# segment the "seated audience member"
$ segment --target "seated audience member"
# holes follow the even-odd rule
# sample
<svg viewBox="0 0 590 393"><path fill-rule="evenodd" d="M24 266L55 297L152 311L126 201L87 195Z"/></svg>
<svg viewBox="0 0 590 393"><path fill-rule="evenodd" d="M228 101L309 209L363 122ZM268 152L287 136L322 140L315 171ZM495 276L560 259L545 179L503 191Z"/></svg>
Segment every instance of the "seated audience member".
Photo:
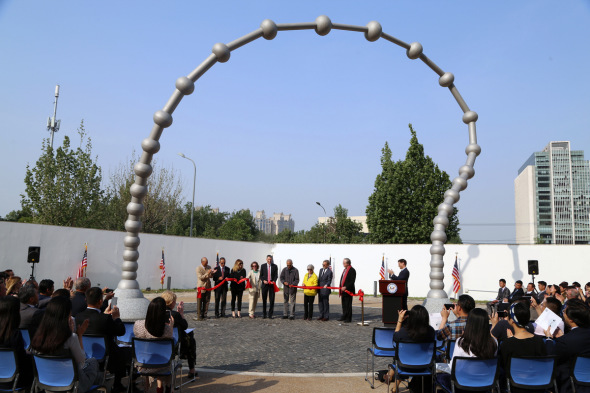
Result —
<svg viewBox="0 0 590 393"><path fill-rule="evenodd" d="M85 332L88 326L89 322L86 321L81 325L76 328L73 320L71 316L71 300L58 296L51 299L47 306L41 323L31 341L31 352L46 355L72 356L78 367L79 385L78 392L86 392L93 384L99 384L102 380L102 373L99 372L99 365L96 359L92 358L87 359L83 349L82 336Z"/></svg>
<svg viewBox="0 0 590 393"><path fill-rule="evenodd" d="M16 276L12 276L6 281L7 295L11 296L18 297L18 293L20 289L22 286L22 280L20 277Z"/></svg>
<svg viewBox="0 0 590 393"><path fill-rule="evenodd" d="M536 288L535 287L534 283L531 282L527 284L527 287L525 292L525 296L529 296L536 301L538 301Z"/></svg>
<svg viewBox="0 0 590 393"><path fill-rule="evenodd" d="M5 297L7 294L6 284L5 281L5 277L0 277L0 298Z"/></svg>
<svg viewBox="0 0 590 393"><path fill-rule="evenodd" d="M568 282L564 281L559 284L559 294L560 294L565 297L565 292L566 290L569 286Z"/></svg>
<svg viewBox="0 0 590 393"><path fill-rule="evenodd" d="M442 341L447 340L455 340L463 334L467 319L468 314L475 308L475 301L471 296L464 294L459 297L458 301L450 311L443 307L441 314L442 320L439 326L441 327L436 333L438 339ZM451 310L456 317L456 320L447 323Z"/></svg>
<svg viewBox="0 0 590 393"><path fill-rule="evenodd" d="M543 313L545 307L554 313L559 316L561 315L561 309L562 307L561 302L553 297L547 297L542 305L537 304L533 304L539 316ZM564 325L564 321L560 320L556 330L554 332L553 336L555 336L565 333ZM535 326L534 334L542 336L545 336L545 330L540 326L535 323L532 324Z"/></svg>
<svg viewBox="0 0 590 393"><path fill-rule="evenodd" d="M404 341L421 342L425 342L434 341L435 336L435 332L429 323L429 315L427 309L420 305L415 305L410 311L400 310L398 314L398 319L393 337L394 342ZM384 377L386 383L392 379L394 375L393 369L389 371Z"/></svg>
<svg viewBox="0 0 590 393"><path fill-rule="evenodd" d="M92 287L86 291L86 300L88 304L87 309L77 314L75 318L77 326L82 325L86 319L90 322L85 334L93 334L105 336L107 348L109 352L109 359L108 370L113 373L115 377L112 392L116 393L127 390L121 383L121 379L125 377L127 368L130 363L132 355L131 348L120 348L117 344L117 336L121 336L125 334L126 328L121 320L118 307L108 307L103 313L100 309L103 303L103 294L101 288L97 287Z"/></svg>
<svg viewBox="0 0 590 393"><path fill-rule="evenodd" d="M514 289L508 298L508 301L512 303L513 301L518 299L523 296L524 296L524 291L522 287L523 286L523 282L521 280L517 280L515 283L515 287Z"/></svg>
<svg viewBox="0 0 590 393"><path fill-rule="evenodd" d="M0 298L0 348L7 348L15 350L16 361L19 366L20 375L17 387L28 389L31 385L33 378L33 372L32 359L25 352L23 339L19 329L20 321L20 303L17 298L10 296ZM0 389L8 390L12 390L12 384L4 384L0 383Z"/></svg>
<svg viewBox="0 0 590 393"><path fill-rule="evenodd" d="M195 369L196 357L196 343L193 331L187 334L185 331L188 327L188 323L184 316L184 304L182 301L176 305L177 296L171 291L167 290L162 293L161 297L165 300L167 309L171 311L171 314L174 320L174 326L179 328L178 329L181 353L180 352L181 358L186 358L189 369L188 379L193 379L197 374ZM175 306L177 310L174 310Z"/></svg>
<svg viewBox="0 0 590 393"><path fill-rule="evenodd" d="M564 335L560 334L554 341L555 344L551 351L557 358L557 370L558 390L562 393L568 393L572 391L571 385L569 377L573 359L578 355L585 356L590 356L590 308L579 299L571 299L567 303L564 313L564 317L566 324L572 329ZM577 392L590 392L590 387L579 386L575 388ZM545 333L548 340L551 340L551 334L548 328Z"/></svg>
<svg viewBox="0 0 590 393"><path fill-rule="evenodd" d="M39 284L39 301L38 308L44 308L51 298L54 291L54 282L49 279L43 279Z"/></svg>
<svg viewBox="0 0 590 393"><path fill-rule="evenodd" d="M32 338L40 323L44 313L44 310L37 309L38 299L38 295L34 286L30 284L26 284L25 286L21 287L19 291L20 311L20 324L19 328L28 330Z"/></svg>
<svg viewBox="0 0 590 393"><path fill-rule="evenodd" d="M496 338L499 343L503 342L510 334L514 334L514 329L509 320L509 312L511 305L518 303L522 304L529 309L531 303L525 298L520 298L512 303L504 312L498 312L498 314L494 314L491 319L492 324L491 327L491 334ZM525 326L525 329L532 334L535 330L533 323L529 321Z"/></svg>
<svg viewBox="0 0 590 393"><path fill-rule="evenodd" d="M54 291L51 297L53 298L58 296L69 299L71 298L71 293L68 289L62 288L61 288Z"/></svg>
<svg viewBox="0 0 590 393"><path fill-rule="evenodd" d="M75 292L71 299L72 303L72 316L75 317L79 313L87 309L87 304L85 295L87 290L91 288L91 282L89 278L85 277L77 278L74 284ZM108 306L108 302L114 295L114 291L106 294L103 302L100 308L104 312Z"/></svg>
<svg viewBox="0 0 590 393"><path fill-rule="evenodd" d="M536 297L538 298L536 300L538 304L541 304L544 300L547 295L546 288L547 290L547 285L545 281L539 281L538 283L539 291Z"/></svg>
<svg viewBox="0 0 590 393"><path fill-rule="evenodd" d="M145 320L139 320L134 323L134 335L138 338L173 338L173 333L174 319L168 316L165 300L161 297L155 297L150 303L148 307ZM171 393L171 376L162 376L157 378L149 377L149 385L151 386L156 379L157 384L157 393ZM166 372L169 368L155 369L149 369L139 368L139 372Z"/></svg>
<svg viewBox="0 0 590 393"><path fill-rule="evenodd" d="M510 306L509 313L509 322L514 332L507 331L508 338L502 341L499 352L500 363L504 370L508 370L510 363L510 359L514 357L543 356L547 355L547 350L542 337L527 331L526 327L530 320L530 308L521 302L515 302ZM514 387L513 392L522 391Z"/></svg>
<svg viewBox="0 0 590 393"><path fill-rule="evenodd" d="M464 333L461 337L457 339L454 351L452 358L459 357L475 357L481 359L493 359L497 355L498 343L496 339L489 334L489 318L487 313L483 309L475 308L469 313L467 320ZM442 373L437 375L437 380L450 390L451 386L449 374ZM451 358L451 370L454 361Z"/></svg>
<svg viewBox="0 0 590 393"><path fill-rule="evenodd" d="M502 303L504 300L508 298L510 294L510 290L506 287L506 280L502 278L502 279L499 280L499 288L497 296L494 300L491 301L486 304L487 306L488 314L492 316L493 313L497 308L498 303Z"/></svg>
<svg viewBox="0 0 590 393"><path fill-rule="evenodd" d="M7 275L8 278L12 278L14 275L14 273L12 269L7 269L3 272Z"/></svg>

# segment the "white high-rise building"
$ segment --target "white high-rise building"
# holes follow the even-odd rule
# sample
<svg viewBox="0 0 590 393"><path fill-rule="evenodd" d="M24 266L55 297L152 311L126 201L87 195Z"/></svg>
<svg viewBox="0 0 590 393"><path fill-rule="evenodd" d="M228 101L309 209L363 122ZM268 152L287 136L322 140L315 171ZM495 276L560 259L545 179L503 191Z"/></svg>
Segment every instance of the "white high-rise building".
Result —
<svg viewBox="0 0 590 393"><path fill-rule="evenodd" d="M290 214L285 215L282 213L274 213L272 217L267 218L264 211L256 211L255 222L258 229L263 233L276 235L287 229L288 229L294 232L294 222Z"/></svg>
<svg viewBox="0 0 590 393"><path fill-rule="evenodd" d="M590 244L590 168L589 161L585 160L583 151L572 151L569 141L550 142L541 152L534 152L518 171L518 175L515 181L515 203L516 243L521 244L545 243L550 244Z"/></svg>

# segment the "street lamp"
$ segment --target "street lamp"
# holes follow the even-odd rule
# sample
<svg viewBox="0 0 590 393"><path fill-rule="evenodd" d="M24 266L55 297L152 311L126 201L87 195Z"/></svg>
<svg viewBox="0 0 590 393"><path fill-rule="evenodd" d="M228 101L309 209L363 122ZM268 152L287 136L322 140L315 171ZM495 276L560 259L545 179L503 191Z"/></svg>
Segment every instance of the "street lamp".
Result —
<svg viewBox="0 0 590 393"><path fill-rule="evenodd" d="M178 153L178 155L185 159L189 160L193 163L194 169L193 190L192 200L191 207L191 211L190 230L189 237L192 237L193 229L193 225L194 205L195 192L196 176L196 165L194 161L188 157L187 157L182 153Z"/></svg>
<svg viewBox="0 0 590 393"><path fill-rule="evenodd" d="M316 202L316 204L322 208L324 212L326 218L327 220L327 214L324 207L319 203L321 202ZM324 245L326 242L326 226L324 226Z"/></svg>

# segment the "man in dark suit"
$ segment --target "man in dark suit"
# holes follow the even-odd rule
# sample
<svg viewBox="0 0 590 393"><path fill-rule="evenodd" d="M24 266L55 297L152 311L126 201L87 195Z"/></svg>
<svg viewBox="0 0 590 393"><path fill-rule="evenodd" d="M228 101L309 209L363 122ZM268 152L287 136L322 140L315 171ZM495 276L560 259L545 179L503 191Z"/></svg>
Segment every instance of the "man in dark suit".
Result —
<svg viewBox="0 0 590 393"><path fill-rule="evenodd" d="M41 310L41 308L45 308L50 299L54 291L54 282L49 279L43 279L39 284L39 302L38 306Z"/></svg>
<svg viewBox="0 0 590 393"><path fill-rule="evenodd" d="M523 282L521 280L517 280L515 283L515 287L512 293L507 298L510 303L512 303L512 301L516 300L521 297L524 296L524 291L522 287L523 286Z"/></svg>
<svg viewBox="0 0 590 393"><path fill-rule="evenodd" d="M510 290L506 286L506 280L502 278L499 281L499 287L498 293L496 298L486 304L487 306L488 314L491 315L497 308L499 303L503 303L504 299L508 299L510 295Z"/></svg>
<svg viewBox="0 0 590 393"><path fill-rule="evenodd" d="M326 288L331 285L333 277L333 273L328 260L323 260L322 267L319 272L318 285L324 288L319 290L318 301L319 310L320 314L318 320L325 321L329 321L329 297L331 293L331 289Z"/></svg>
<svg viewBox="0 0 590 393"><path fill-rule="evenodd" d="M44 310L37 309L38 299L38 295L35 286L31 284L26 284L19 289L18 295L20 303L20 313L21 321L19 327L21 329L28 329L31 337L34 335L40 323L44 313Z"/></svg>
<svg viewBox="0 0 590 393"><path fill-rule="evenodd" d="M544 281L539 281L538 284L539 289L539 293L537 295L537 303L540 304L542 303L547 295L546 289L547 287L547 283Z"/></svg>
<svg viewBox="0 0 590 393"><path fill-rule="evenodd" d="M580 299L569 299L563 315L565 322L571 329L568 333L557 338L554 346L549 352L557 357L556 377L558 384L558 391L564 393L571 393L572 389L569 377L573 359L577 356L590 356L590 311L587 306ZM575 391L587 393L590 392L590 387L577 386ZM546 332L547 338L551 339L551 332Z"/></svg>
<svg viewBox="0 0 590 393"><path fill-rule="evenodd" d="M121 383L121 379L125 377L127 366L131 360L131 348L119 348L116 341L117 336L125 335L126 328L120 318L119 310L116 306L112 308L108 306L103 313L101 309L103 302L103 293L100 287L92 287L87 290L85 296L88 306L84 311L78 313L75 318L77 325L81 325L85 320L89 320L89 326L84 334L101 335L105 336L106 345L109 353L109 359L108 370L114 374L115 376L112 392L121 392L126 389Z"/></svg>
<svg viewBox="0 0 590 393"><path fill-rule="evenodd" d="M75 291L74 295L71 300L72 302L72 316L75 317L79 313L86 310L87 306L86 295L86 291L91 288L91 282L89 278L85 277L81 277L76 280L74 285ZM104 296L104 300L100 308L101 312L105 311L108 305L108 300L114 297L114 292L111 291Z"/></svg>
<svg viewBox="0 0 590 393"><path fill-rule="evenodd" d="M214 290L215 294L215 318L225 317L225 311L227 299L228 286L226 281L220 287ZM225 266L226 262L225 258L219 258L219 267L214 269L212 277L214 281L214 286L216 286L222 282L225 278L229 278L230 274L230 269Z"/></svg>
<svg viewBox="0 0 590 393"><path fill-rule="evenodd" d="M355 269L351 266L351 262L349 258L344 258L343 263L344 270L341 277L340 282L340 288L339 293L341 297L342 309L342 315L339 321L343 321L345 323L350 323L352 319L352 308L353 296L345 292L345 290L355 294L355 287L356 273Z"/></svg>
<svg viewBox="0 0 590 393"><path fill-rule="evenodd" d="M398 266L400 270L399 274L395 275L392 269L388 270L390 280L400 280L406 282L406 289L405 293L402 298L402 309L407 310L408 287L408 283L410 274L409 270L407 268L407 263L405 259L399 259L398 262Z"/></svg>
<svg viewBox="0 0 590 393"><path fill-rule="evenodd" d="M273 259L271 255L267 255L266 259L266 263L261 266L260 280L262 281L262 288L263 314L263 318L267 318L267 297L269 302L268 318L273 319L274 304L275 298L274 283L276 282L278 275L278 267L274 263Z"/></svg>

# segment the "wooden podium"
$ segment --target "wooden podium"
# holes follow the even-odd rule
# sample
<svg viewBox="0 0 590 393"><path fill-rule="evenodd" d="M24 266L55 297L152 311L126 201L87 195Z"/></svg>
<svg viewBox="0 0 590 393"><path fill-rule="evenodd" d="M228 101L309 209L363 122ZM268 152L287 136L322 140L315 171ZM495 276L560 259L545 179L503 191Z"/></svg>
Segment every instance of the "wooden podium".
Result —
<svg viewBox="0 0 590 393"><path fill-rule="evenodd" d="M402 299L406 292L406 281L394 280L379 280L379 291L382 296L382 321L385 325L396 324L398 319L398 311L402 309Z"/></svg>

